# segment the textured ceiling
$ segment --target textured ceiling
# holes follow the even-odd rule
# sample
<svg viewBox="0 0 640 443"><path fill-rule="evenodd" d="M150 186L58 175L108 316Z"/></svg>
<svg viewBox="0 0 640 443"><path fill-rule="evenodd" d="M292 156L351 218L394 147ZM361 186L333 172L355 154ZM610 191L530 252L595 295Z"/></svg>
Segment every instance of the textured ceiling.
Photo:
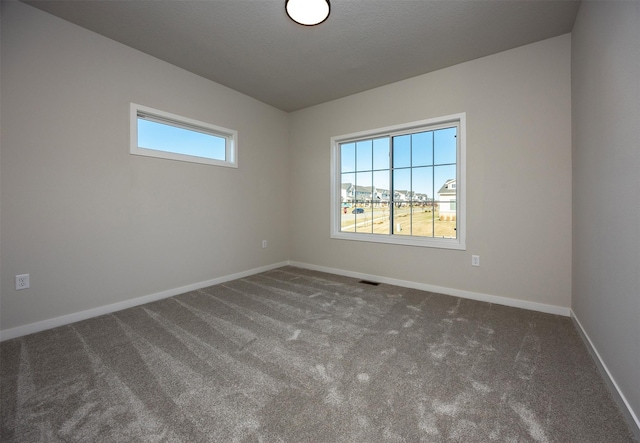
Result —
<svg viewBox="0 0 640 443"><path fill-rule="evenodd" d="M293 111L502 51L570 32L579 6L579 0L444 0L332 0L330 19L316 27L302 27L286 17L284 0L134 0L67 0L25 1L26 3L283 110Z"/></svg>

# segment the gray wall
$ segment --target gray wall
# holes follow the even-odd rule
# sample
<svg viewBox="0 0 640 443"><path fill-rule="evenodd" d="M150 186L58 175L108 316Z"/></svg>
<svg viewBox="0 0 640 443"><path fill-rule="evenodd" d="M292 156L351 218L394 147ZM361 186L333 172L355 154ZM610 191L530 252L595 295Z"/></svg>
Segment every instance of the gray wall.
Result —
<svg viewBox="0 0 640 443"><path fill-rule="evenodd" d="M288 165L288 114L236 92L18 2L2 2L2 46L1 255L2 309L0 322L3 330L124 301L280 262L288 259L288 177L282 172ZM129 102L137 103L239 131L239 169L235 169L129 155ZM15 274L30 273L31 290L14 291ZM268 249L261 249L261 239L268 239Z"/></svg>
<svg viewBox="0 0 640 443"><path fill-rule="evenodd" d="M640 413L640 2L582 2L572 35L573 175L573 284L572 309L637 417Z"/></svg>
<svg viewBox="0 0 640 443"><path fill-rule="evenodd" d="M568 308L571 294L571 111L570 84L570 38L568 34L299 111L291 114L291 260L317 266L337 269ZM330 137L452 114L466 111L467 128L467 251L458 251L330 239ZM471 254L481 255L480 268L471 266Z"/></svg>

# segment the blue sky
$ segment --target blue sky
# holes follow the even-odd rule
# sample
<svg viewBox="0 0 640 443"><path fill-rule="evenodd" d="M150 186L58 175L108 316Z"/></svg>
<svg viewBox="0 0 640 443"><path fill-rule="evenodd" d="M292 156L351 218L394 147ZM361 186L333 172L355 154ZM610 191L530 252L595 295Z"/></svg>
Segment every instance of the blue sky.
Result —
<svg viewBox="0 0 640 443"><path fill-rule="evenodd" d="M155 122L138 118L138 147L151 149L219 160L225 160L225 138Z"/></svg>
<svg viewBox="0 0 640 443"><path fill-rule="evenodd" d="M374 186L379 189L390 189L389 159L391 149L389 143L393 143L394 189L399 190L411 190L432 197L448 179L456 177L456 127L417 133L341 144L341 161L342 183L351 183L360 186Z"/></svg>

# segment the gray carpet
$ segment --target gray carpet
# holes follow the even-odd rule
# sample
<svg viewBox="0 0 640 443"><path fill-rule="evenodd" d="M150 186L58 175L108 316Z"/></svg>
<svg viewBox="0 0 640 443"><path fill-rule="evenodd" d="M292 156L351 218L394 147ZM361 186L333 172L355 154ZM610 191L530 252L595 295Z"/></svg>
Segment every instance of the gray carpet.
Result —
<svg viewBox="0 0 640 443"><path fill-rule="evenodd" d="M2 442L35 442L423 442L630 442L634 439L576 331L571 319L388 285L371 286L354 279L290 267L286 267L130 309L1 343Z"/></svg>

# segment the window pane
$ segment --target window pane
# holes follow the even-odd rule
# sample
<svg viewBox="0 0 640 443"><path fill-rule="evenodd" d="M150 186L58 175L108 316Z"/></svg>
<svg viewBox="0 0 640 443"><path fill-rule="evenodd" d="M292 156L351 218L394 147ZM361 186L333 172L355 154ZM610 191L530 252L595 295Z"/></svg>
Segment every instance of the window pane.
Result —
<svg viewBox="0 0 640 443"><path fill-rule="evenodd" d="M355 232L364 233L371 233L372 229L370 221L370 209L362 202L357 202L357 203L352 210L352 214L353 214L355 218L354 222L355 222L354 228Z"/></svg>
<svg viewBox="0 0 640 443"><path fill-rule="evenodd" d="M399 201L409 201L409 193L411 190L411 169L407 168L405 169L398 169L394 170L393 174L393 178L394 200Z"/></svg>
<svg viewBox="0 0 640 443"><path fill-rule="evenodd" d="M370 202L371 198L372 188L372 172L370 171L368 172L360 172L356 173L356 200L366 202Z"/></svg>
<svg viewBox="0 0 640 443"><path fill-rule="evenodd" d="M356 205L352 211L356 217L355 224L356 232L372 232L371 219L371 204L373 187L372 186L372 172L368 172L360 172L356 173Z"/></svg>
<svg viewBox="0 0 640 443"><path fill-rule="evenodd" d="M433 161L433 131L426 132L418 133L412 135L411 146L412 144L412 166L425 166L432 165Z"/></svg>
<svg viewBox="0 0 640 443"><path fill-rule="evenodd" d="M353 173L344 173L342 174L341 175L341 183L344 184L348 184L350 185L355 184L355 179L356 181L355 174Z"/></svg>
<svg viewBox="0 0 640 443"><path fill-rule="evenodd" d="M344 174L344 172L355 172L355 143L349 143L340 145L341 163L341 170Z"/></svg>
<svg viewBox="0 0 640 443"><path fill-rule="evenodd" d="M433 189L433 167L422 167L420 168L413 168L412 173L412 189L414 193L414 200L423 203L431 200L434 194Z"/></svg>
<svg viewBox="0 0 640 443"><path fill-rule="evenodd" d="M389 169L390 165L389 163L390 159L389 149L389 137L382 138L373 140L373 149L374 153L373 160L373 170Z"/></svg>
<svg viewBox="0 0 640 443"><path fill-rule="evenodd" d="M373 173L373 180L375 191L375 198L374 200L379 207L383 204L388 204L390 197L389 170L384 171L377 171Z"/></svg>
<svg viewBox="0 0 640 443"><path fill-rule="evenodd" d="M434 164L456 164L456 150L457 142L456 135L457 131L455 127L451 128L447 128L434 131Z"/></svg>
<svg viewBox="0 0 640 443"><path fill-rule="evenodd" d="M397 136L393 137L393 168L407 167L411 166L411 135L405 135L401 136Z"/></svg>
<svg viewBox="0 0 640 443"><path fill-rule="evenodd" d="M412 208L412 236L433 237L434 222L432 206L429 204L415 204Z"/></svg>
<svg viewBox="0 0 640 443"><path fill-rule="evenodd" d="M341 223L341 232L355 232L355 215L351 213L351 208L344 207L342 208Z"/></svg>
<svg viewBox="0 0 640 443"><path fill-rule="evenodd" d="M456 189L456 165L447 165L443 166L434 166L434 181L436 192L437 193L436 198L439 198L439 194L444 191L451 192L455 193ZM445 184L450 180L454 180L450 183L449 183L446 189L444 189Z"/></svg>
<svg viewBox="0 0 640 443"><path fill-rule="evenodd" d="M377 171L373 173L373 178L375 194L372 211L373 227L373 233L382 234L390 234L390 211L389 207L391 194L390 193L390 179L389 170L382 171Z"/></svg>
<svg viewBox="0 0 640 443"><path fill-rule="evenodd" d="M412 172L412 187L413 191L412 214L412 235L417 236L433 236L433 210L432 206L433 192L433 167L422 167L420 168L414 168Z"/></svg>
<svg viewBox="0 0 640 443"><path fill-rule="evenodd" d="M434 179L437 186L439 185L437 196L438 200L436 218L434 228L434 233L435 237L457 238L457 198L456 165L449 165L447 166L436 166L434 169Z"/></svg>
<svg viewBox="0 0 640 443"><path fill-rule="evenodd" d="M410 208L411 190L411 169L398 169L393 172L394 203L393 222L393 233L399 235L411 235L411 212Z"/></svg>
<svg viewBox="0 0 640 443"><path fill-rule="evenodd" d="M395 204L393 211L393 235L402 235L411 236L411 208L407 202L399 202Z"/></svg>
<svg viewBox="0 0 640 443"><path fill-rule="evenodd" d="M355 218L351 211L355 197L355 173L347 173L345 174L341 174L341 195L339 204L340 206L340 230L346 232L355 232Z"/></svg>
<svg viewBox="0 0 640 443"><path fill-rule="evenodd" d="M372 140L367 140L363 141L356 142L356 159L357 171L361 171L372 170L372 157L373 153L372 149L373 145Z"/></svg>
<svg viewBox="0 0 640 443"><path fill-rule="evenodd" d="M373 226L372 223L372 214L371 207L368 205L363 203L358 205L352 212L355 211L355 215L356 219L355 228L356 232L363 233L372 233Z"/></svg>
<svg viewBox="0 0 640 443"><path fill-rule="evenodd" d="M137 131L139 148L149 149L159 151L225 161L226 159L226 139L223 137L192 130L148 120L139 117L137 121L138 125Z"/></svg>
<svg viewBox="0 0 640 443"><path fill-rule="evenodd" d="M341 203L345 203L350 204L355 198L355 174L351 173L341 174Z"/></svg>

